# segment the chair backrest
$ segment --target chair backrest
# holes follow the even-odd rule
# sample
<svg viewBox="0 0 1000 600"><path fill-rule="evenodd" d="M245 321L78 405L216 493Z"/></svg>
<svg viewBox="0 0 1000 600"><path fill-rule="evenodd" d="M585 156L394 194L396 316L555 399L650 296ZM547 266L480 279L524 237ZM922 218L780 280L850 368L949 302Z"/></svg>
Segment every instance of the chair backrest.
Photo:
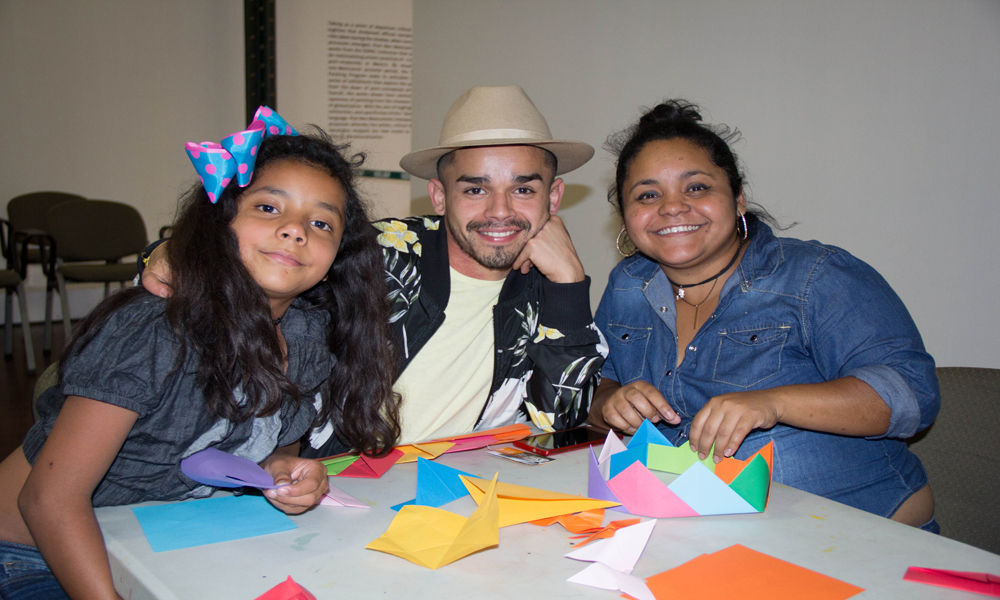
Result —
<svg viewBox="0 0 1000 600"><path fill-rule="evenodd" d="M1000 470L1000 458L990 440L997 440L1000 429L1000 369L946 367L937 369L942 401L941 410L937 419L930 428L910 441L910 449L923 461L935 498L935 515L944 536L1000 554Z"/></svg>
<svg viewBox="0 0 1000 600"><path fill-rule="evenodd" d="M65 261L115 260L122 257L140 253L148 243L145 225L140 213L134 208L126 204L103 200L83 200L61 203L51 208L46 215L46 227L48 232L56 241L57 255Z"/></svg>
<svg viewBox="0 0 1000 600"><path fill-rule="evenodd" d="M13 228L17 230L46 230L46 216L49 209L61 203L72 201L86 200L84 197L70 193L45 191L26 194L12 198L7 205L8 218Z"/></svg>

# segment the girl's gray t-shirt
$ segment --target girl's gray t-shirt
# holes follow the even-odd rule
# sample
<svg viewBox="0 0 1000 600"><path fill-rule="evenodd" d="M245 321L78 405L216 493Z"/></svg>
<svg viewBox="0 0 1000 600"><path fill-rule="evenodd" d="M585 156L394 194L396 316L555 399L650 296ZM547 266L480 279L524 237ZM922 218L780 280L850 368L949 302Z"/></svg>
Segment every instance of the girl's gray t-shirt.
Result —
<svg viewBox="0 0 1000 600"><path fill-rule="evenodd" d="M279 447L293 443L307 431L316 416L313 399L330 374L334 359L325 342L328 312L309 308L305 302L296 300L282 319L281 327L288 349L287 376L305 392L299 401L288 400L271 417L253 417L241 423L234 423L210 414L196 379L198 357L190 350L180 368L176 368L180 346L165 316L166 301L153 295L141 296L112 315L92 341L80 352L66 360L60 385L48 390L38 398L39 421L29 431L22 446L28 462L34 464L66 398L72 395L98 400L136 412L139 416L118 454L92 496L94 507L129 504L152 500L168 501L208 497L215 489L195 482L182 473L178 463L188 456L209 447L260 462Z"/></svg>

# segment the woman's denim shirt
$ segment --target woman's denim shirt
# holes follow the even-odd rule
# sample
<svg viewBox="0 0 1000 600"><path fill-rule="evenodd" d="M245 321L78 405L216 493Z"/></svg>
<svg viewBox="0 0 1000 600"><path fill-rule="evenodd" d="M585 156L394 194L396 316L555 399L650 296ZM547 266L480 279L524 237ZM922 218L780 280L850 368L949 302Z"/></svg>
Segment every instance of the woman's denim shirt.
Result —
<svg viewBox="0 0 1000 600"><path fill-rule="evenodd" d="M784 385L823 382L843 377L856 377L873 387L892 411L889 429L882 437L856 438L810 431L780 424L768 430L752 431L735 454L741 460L774 441L774 480L883 516L891 516L905 499L928 483L924 468L902 440L929 426L939 412L940 400L933 358L925 352L919 333L901 300L873 268L841 249L811 241L775 237L769 227L750 218L751 240L736 272L725 281L716 310L691 340L681 364L677 366L676 310L672 287L659 265L640 254L623 260L612 272L595 319L611 347L601 375L624 385L642 379L654 385L683 420L676 428L661 423L661 429L677 446L685 441L694 415L714 396L732 392L767 389Z"/></svg>

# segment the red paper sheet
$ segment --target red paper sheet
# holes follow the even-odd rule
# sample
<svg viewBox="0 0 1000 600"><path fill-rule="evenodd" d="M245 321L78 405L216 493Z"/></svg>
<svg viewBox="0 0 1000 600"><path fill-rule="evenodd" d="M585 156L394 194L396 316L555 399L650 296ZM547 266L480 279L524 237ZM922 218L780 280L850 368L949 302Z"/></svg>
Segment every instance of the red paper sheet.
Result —
<svg viewBox="0 0 1000 600"><path fill-rule="evenodd" d="M256 600L317 600L315 596L298 584L289 576L286 581L280 583L257 598Z"/></svg>

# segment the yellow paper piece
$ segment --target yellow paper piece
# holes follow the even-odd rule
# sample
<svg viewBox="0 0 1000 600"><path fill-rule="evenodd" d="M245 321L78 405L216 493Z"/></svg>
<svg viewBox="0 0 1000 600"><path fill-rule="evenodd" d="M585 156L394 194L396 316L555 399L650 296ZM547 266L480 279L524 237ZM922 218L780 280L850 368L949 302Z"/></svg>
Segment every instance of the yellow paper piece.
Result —
<svg viewBox="0 0 1000 600"><path fill-rule="evenodd" d="M496 493L497 479L496 475L482 493L484 499L470 517L466 518L438 508L409 505L402 508L383 535L365 547L395 555L427 568L436 569L478 551L499 545L499 506Z"/></svg>
<svg viewBox="0 0 1000 600"><path fill-rule="evenodd" d="M501 527L599 508L618 506L618 502L599 500L500 482L496 484L496 493L499 505L499 526ZM485 480L460 476L471 496L481 506L491 484Z"/></svg>
<svg viewBox="0 0 1000 600"><path fill-rule="evenodd" d="M425 443L416 443L409 445L395 447L404 453L404 456L397 461L397 464L416 462L418 458L424 458L430 460L435 459L456 444L449 442L427 442Z"/></svg>

